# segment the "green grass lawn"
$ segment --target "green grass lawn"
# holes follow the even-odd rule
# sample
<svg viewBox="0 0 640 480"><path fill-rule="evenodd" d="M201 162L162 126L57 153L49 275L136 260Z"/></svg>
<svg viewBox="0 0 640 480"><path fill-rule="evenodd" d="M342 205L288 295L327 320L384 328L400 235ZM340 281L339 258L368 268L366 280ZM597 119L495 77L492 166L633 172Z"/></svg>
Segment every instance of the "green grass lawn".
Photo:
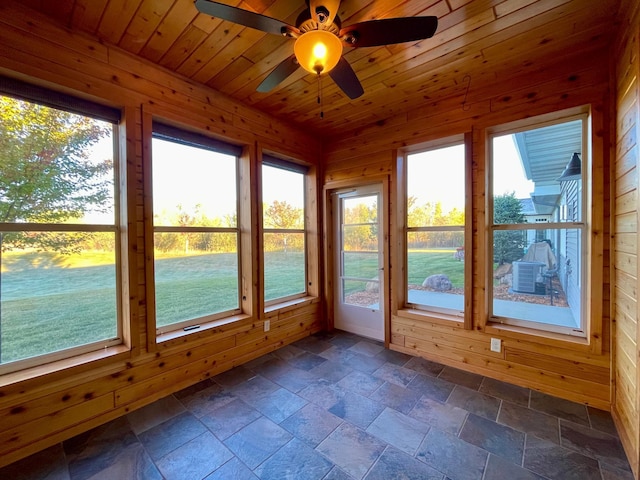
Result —
<svg viewBox="0 0 640 480"><path fill-rule="evenodd" d="M105 341L117 337L116 314L115 269L112 254L84 254L80 257L38 253L5 254L2 259L0 335L0 363L5 363L99 341ZM157 261L155 270L157 321L159 327L202 316L235 309L239 306L237 258L235 254L210 254L206 255L174 256L165 255ZM303 292L305 279L304 255L298 252L289 253L269 252L265 257L266 300Z"/></svg>
<svg viewBox="0 0 640 480"><path fill-rule="evenodd" d="M5 363L89 343L116 338L116 293L113 287L116 274L112 254L83 254L82 258L57 255L4 253L2 259L0 337L0 362ZM239 304L238 291L238 268L235 254L208 254L184 256L165 256L156 260L156 307L159 327L193 318L237 308ZM266 300L285 297L303 291L305 279L304 254L297 252L268 252L265 256L265 270ZM419 284L428 276L435 273L447 274L455 286L463 286L463 263L453 259L453 251L409 251L409 282ZM373 256L346 256L346 270L352 276L369 279L377 277L377 259ZM366 280L349 283L349 293L365 289Z"/></svg>
<svg viewBox="0 0 640 480"><path fill-rule="evenodd" d="M464 285L464 262L459 261L454 258L455 249L410 250L408 253L408 283L411 285L421 285L426 278L435 274L444 274L448 276L454 288L462 288Z"/></svg>

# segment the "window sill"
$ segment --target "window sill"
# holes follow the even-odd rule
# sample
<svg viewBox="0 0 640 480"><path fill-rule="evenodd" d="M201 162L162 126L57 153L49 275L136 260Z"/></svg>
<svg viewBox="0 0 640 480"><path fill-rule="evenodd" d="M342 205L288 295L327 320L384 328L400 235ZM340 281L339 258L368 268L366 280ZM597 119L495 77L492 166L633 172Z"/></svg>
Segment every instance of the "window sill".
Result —
<svg viewBox="0 0 640 480"><path fill-rule="evenodd" d="M308 305L319 302L319 297L313 296L306 296L304 297L298 298L265 306L265 310L264 310L266 314L272 313L276 311L280 311L284 312L290 310L292 310L301 306Z"/></svg>
<svg viewBox="0 0 640 480"><path fill-rule="evenodd" d="M453 326L457 328L464 328L464 318L458 315L448 314L440 312L429 311L418 309L401 309L403 310L398 310L397 315L399 317L423 321L427 321L442 324L449 326Z"/></svg>
<svg viewBox="0 0 640 480"><path fill-rule="evenodd" d="M67 372L77 369L79 374L83 366L94 371L99 375L103 375L109 373L103 371L97 372L98 367L118 361L123 361L129 359L130 355L130 348L124 345L114 346L47 363L17 371L7 373L0 376L0 388L10 385L54 375L61 372ZM76 371L64 374L66 376ZM120 365L116 369L121 370Z"/></svg>
<svg viewBox="0 0 640 480"><path fill-rule="evenodd" d="M179 329L161 333L156 336L156 343L165 346L172 346L176 344L181 344L189 340L202 338L226 331L237 327L239 323L244 324L247 320L251 321L251 316L246 314L240 314L211 321L204 322L200 324L195 328L185 330Z"/></svg>
<svg viewBox="0 0 640 480"><path fill-rule="evenodd" d="M540 343L539 344L589 353L594 353L599 354L602 352L596 352L586 337L563 334L528 328L520 326L509 325L496 322L489 322L484 328L484 333L494 335L530 342Z"/></svg>

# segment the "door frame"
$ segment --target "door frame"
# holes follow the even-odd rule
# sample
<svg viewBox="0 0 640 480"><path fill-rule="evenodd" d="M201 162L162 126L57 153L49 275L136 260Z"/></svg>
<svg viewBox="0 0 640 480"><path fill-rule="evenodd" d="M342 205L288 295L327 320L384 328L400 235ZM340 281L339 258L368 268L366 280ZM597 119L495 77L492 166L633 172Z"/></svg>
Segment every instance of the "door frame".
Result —
<svg viewBox="0 0 640 480"><path fill-rule="evenodd" d="M325 273L324 278L324 310L327 321L327 327L330 332L335 329L334 306L337 299L338 286L334 284L336 276L335 263L336 247L335 243L336 233L335 229L336 221L334 217L334 203L338 200L336 192L347 190L351 188L355 189L373 185L381 186L381 215L380 224L382 228L381 242L383 271L382 276L384 287L381 291L381 303L380 308L383 315L384 327L384 344L387 349L391 340L390 323L390 301L391 297L390 258L390 231L389 206L389 177L385 175L369 177L365 179L351 179L328 182L324 185L323 206L324 253L323 260Z"/></svg>

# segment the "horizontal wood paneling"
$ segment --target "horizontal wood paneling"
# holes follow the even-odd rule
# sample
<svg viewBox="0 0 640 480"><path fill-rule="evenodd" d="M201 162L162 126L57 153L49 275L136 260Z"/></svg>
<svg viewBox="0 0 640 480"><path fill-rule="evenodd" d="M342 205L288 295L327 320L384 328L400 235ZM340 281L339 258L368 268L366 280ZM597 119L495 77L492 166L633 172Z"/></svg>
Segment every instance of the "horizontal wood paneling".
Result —
<svg viewBox="0 0 640 480"><path fill-rule="evenodd" d="M346 185L350 179L359 181L370 174L384 174L396 181L394 150L473 131L472 155L473 209L472 251L468 256L472 264L471 330L465 330L462 324L403 311L391 315L391 348L572 400L589 404L606 410L610 410L612 373L609 349L610 336L608 303L602 306L603 329L592 340L603 347L600 354L559 340L545 341L539 337L523 335L502 337L503 350L499 353L491 352L489 338L500 334L483 332L485 305L484 242L484 128L568 108L591 104L595 119L594 157L600 159L597 173L603 176L603 165L608 169L607 126L601 112L607 107L608 73L595 65L607 61L608 50L586 47L581 51L565 52L562 56L548 60L545 68L530 74L516 68L510 77L497 76L493 84L477 85L473 77L463 106L465 91L462 85L458 95L422 104L407 112L335 137L326 152L325 183L339 179ZM596 212L594 227L599 233L600 260L608 251L608 224L604 223L604 209ZM397 233L392 227L392 261L391 265L392 285L401 285L399 258ZM609 289L609 256L597 263L593 274L596 280L604 279L602 289ZM599 178L593 184L601 205L608 196L602 189L610 187L605 178ZM633 232L617 239L619 245L630 251L635 247ZM634 212L635 192L622 201L625 211ZM400 224L396 209L391 209L391 225ZM392 297L392 309L403 307ZM606 292L600 300L607 303L610 296Z"/></svg>
<svg viewBox="0 0 640 480"><path fill-rule="evenodd" d="M637 268L638 200L637 196L638 132L638 14L626 15L612 82L606 67L617 2L567 2L563 0L435 0L425 9L420 2L342 2L340 15L347 24L376 16L438 14L441 26L434 39L413 45L358 49L345 53L368 92L360 100L348 101L329 80L324 87L325 119L319 119L313 77L297 72L271 94L256 94L255 87L273 66L290 54L288 41L235 26L196 12L192 0L63 0L56 2L6 0L0 4L0 71L125 109L126 126L125 147L130 194L128 252L133 351L0 386L0 436L0 466L133 410L167 394L280 347L324 327L320 300L266 313L272 331L265 333L258 315L147 348L149 340L146 263L145 190L143 112L246 146L269 145L283 153L315 164L323 154L322 182L343 184L387 176L394 191L395 149L465 132L473 132L473 201L472 330L423 316L391 315L391 348L608 410L611 401L610 382L615 381L614 414L634 470L638 470ZM615 179L603 197L611 203L613 241L602 246L604 261L594 275L604 278L603 302L612 301L613 320L604 304L601 354L520 337L504 337L502 353L489 351L489 335L481 331L484 320L484 129L490 126L589 103L599 121L594 154L608 167L609 132L619 132L610 152L616 160L604 175ZM246 1L254 10L293 22L301 7L286 0L267 2ZM391 259L397 259L397 233L390 229ZM392 226L397 210L391 198L388 204ZM618 112L607 126L604 117L609 110ZM399 269L391 260L392 284ZM203 83L232 95L234 99L206 87ZM608 90L617 92L608 106ZM609 225L599 225L607 236ZM254 219L242 226L255 227Z"/></svg>
<svg viewBox="0 0 640 480"><path fill-rule="evenodd" d="M505 81L516 75L539 75L550 58L561 61L575 53L606 44L616 25L614 19L620 0L601 0L597 2L554 0L443 0L390 2L385 0L342 0L338 13L343 26L372 19L425 15L438 16L439 25L435 36L424 41L365 48L344 48L344 55L363 85L366 94L352 101L328 78L323 83L324 119L316 102L315 77L300 69L270 92L256 93L256 87L278 64L293 54L293 40L244 27L199 13L191 0L57 0L54 7L44 0L6 0L3 2L21 4L18 11L26 20L37 11L60 25L88 33L107 45L114 45L195 81L207 85L283 120L290 120L324 137L333 136L409 112L418 104L455 98L460 103L466 87L465 76L471 77L470 98L475 88L490 88L495 81ZM293 24L306 4L302 0L239 1L226 2Z"/></svg>
<svg viewBox="0 0 640 480"><path fill-rule="evenodd" d="M638 218L640 206L638 195L638 182L639 154L638 137L640 130L640 110L638 76L640 72L639 54L640 10L636 2L635 7L629 4L615 50L615 60L613 67L615 74L615 100L616 108L614 120L616 125L615 148L615 161L612 167L613 176L617 179L611 193L614 200L613 218L615 238L612 244L613 268L612 275L614 287L613 294L614 331L613 346L615 373L615 386L612 410L628 457L637 479L640 472L640 371L638 364L638 344L640 340L639 315L637 299L639 273L638 266L639 247L638 242Z"/></svg>
<svg viewBox="0 0 640 480"><path fill-rule="evenodd" d="M145 263L152 257L146 250L145 203L150 201L143 159L150 140L143 138L143 114L148 120L151 114L186 128L193 129L245 146L249 150L261 143L283 155L317 164L321 150L319 140L295 127L242 104L206 87L193 82L83 34L63 29L15 2L0 4L0 72L124 109L120 147L123 161L123 199L127 205L125 237L126 334L131 350L106 356L102 353L86 355L86 363L70 360L62 363L59 370L47 372L48 367L0 377L0 465L6 464L133 410L171 393L281 347L325 327L317 298L270 313L271 330L265 334L261 316L256 310L231 322L219 322L191 335L162 336L162 343L155 345L155 329L148 320L147 285ZM152 29L159 28L173 1L158 2L145 0L140 2L102 2L105 15L99 16L97 2L77 2L83 9L74 11L78 18L86 19L105 36L134 50L141 50L135 39L150 37ZM116 25L115 19L139 5L151 22ZM316 278L320 278L315 259L311 263ZM248 222L247 227L255 234L255 224ZM258 263L255 256L248 260L248 265ZM315 213L309 216L310 223L317 221ZM311 225L310 230L317 233L320 229Z"/></svg>

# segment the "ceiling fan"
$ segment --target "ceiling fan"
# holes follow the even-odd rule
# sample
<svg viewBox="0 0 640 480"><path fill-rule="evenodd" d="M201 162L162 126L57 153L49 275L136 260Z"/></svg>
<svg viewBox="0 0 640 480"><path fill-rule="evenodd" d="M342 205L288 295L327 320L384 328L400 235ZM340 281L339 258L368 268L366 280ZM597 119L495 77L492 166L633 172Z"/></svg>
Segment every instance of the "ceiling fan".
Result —
<svg viewBox="0 0 640 480"><path fill-rule="evenodd" d="M310 72L318 75L327 73L346 95L352 99L360 97L364 92L363 88L350 64L342 56L343 46L352 47L369 47L416 41L432 37L437 29L438 19L434 16L407 17L393 18L364 21L343 27L337 13L341 0L306 0L307 9L300 14L294 26L273 18L243 9L209 0L195 0L195 6L201 12L225 20L269 33L280 35L295 39L294 53L278 65L262 82L256 89L260 92L268 92L301 67Z"/></svg>

